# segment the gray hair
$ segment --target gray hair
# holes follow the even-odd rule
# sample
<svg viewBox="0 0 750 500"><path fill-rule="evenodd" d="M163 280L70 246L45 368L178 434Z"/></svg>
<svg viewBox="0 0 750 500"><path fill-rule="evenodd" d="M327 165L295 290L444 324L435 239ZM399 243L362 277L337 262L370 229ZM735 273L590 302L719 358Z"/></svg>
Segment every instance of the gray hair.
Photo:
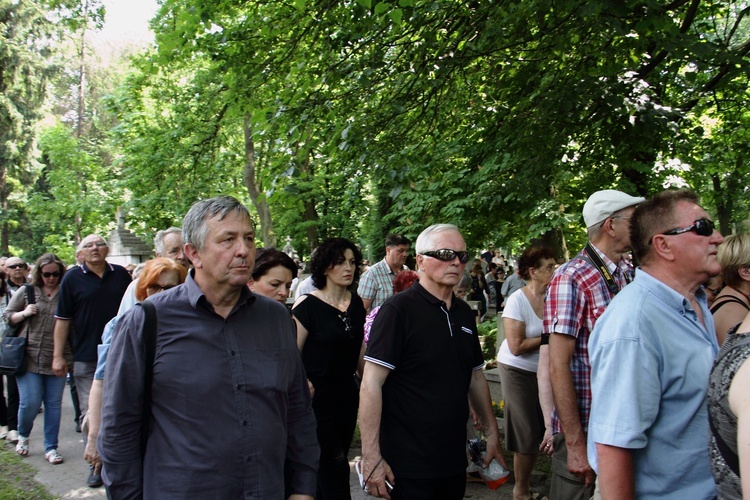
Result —
<svg viewBox="0 0 750 500"><path fill-rule="evenodd" d="M154 244L155 254L158 256L164 256L164 240L166 236L177 233L181 234L183 229L173 226L165 230L159 230L156 234L154 240Z"/></svg>
<svg viewBox="0 0 750 500"><path fill-rule="evenodd" d="M447 231L454 231L459 232L457 226L450 224L435 224L430 226L421 232L416 241L415 248L416 254L421 254L426 251L436 250L431 247L434 235Z"/></svg>
<svg viewBox="0 0 750 500"><path fill-rule="evenodd" d="M216 217L220 221L224 219L231 211L248 218L252 225L252 221L248 209L235 198L228 196L220 196L215 198L199 201L193 205L183 219L182 230L182 235L184 244L191 244L195 250L200 250L203 248L208 231L207 221Z"/></svg>
<svg viewBox="0 0 750 500"><path fill-rule="evenodd" d="M94 237L101 238L105 243L106 245L107 241L104 238L99 235L95 234L90 234L83 238L76 248L76 252L81 252L84 248L84 243L83 243L87 238Z"/></svg>

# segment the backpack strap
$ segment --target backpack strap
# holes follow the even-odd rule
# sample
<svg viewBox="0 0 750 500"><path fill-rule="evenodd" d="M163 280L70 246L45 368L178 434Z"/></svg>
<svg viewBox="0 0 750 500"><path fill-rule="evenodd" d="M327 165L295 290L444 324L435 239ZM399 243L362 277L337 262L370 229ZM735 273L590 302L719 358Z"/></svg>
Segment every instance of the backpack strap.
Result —
<svg viewBox="0 0 750 500"><path fill-rule="evenodd" d="M149 430L150 426L153 371L153 367L155 359L157 315L154 305L148 301L144 301L139 304L144 310L145 317L143 329L144 363L145 368L144 379L144 389L141 430L141 457L145 456Z"/></svg>

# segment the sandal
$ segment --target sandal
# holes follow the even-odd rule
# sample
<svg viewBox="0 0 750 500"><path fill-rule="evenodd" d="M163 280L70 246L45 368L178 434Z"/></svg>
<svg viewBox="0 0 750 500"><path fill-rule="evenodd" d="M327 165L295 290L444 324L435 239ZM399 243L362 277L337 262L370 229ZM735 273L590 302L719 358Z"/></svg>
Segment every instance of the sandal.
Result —
<svg viewBox="0 0 750 500"><path fill-rule="evenodd" d="M45 453L45 459L51 464L55 465L63 463L63 457L58 453L56 449L52 449Z"/></svg>
<svg viewBox="0 0 750 500"><path fill-rule="evenodd" d="M29 452L29 439L19 436L18 442L16 446L16 453L21 456L28 456Z"/></svg>

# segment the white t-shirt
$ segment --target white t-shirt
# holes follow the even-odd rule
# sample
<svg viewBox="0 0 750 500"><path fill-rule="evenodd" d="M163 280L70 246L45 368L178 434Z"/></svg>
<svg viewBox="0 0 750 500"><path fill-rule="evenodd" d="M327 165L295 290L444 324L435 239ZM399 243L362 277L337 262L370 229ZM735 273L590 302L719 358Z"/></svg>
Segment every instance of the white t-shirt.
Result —
<svg viewBox="0 0 750 500"><path fill-rule="evenodd" d="M543 319L537 316L522 289L519 289L506 299L505 306L502 317L524 322L526 327L526 338L532 338L540 337L543 329ZM517 356L513 355L508 346L508 341L506 338L502 343L498 352L498 362L510 366L532 372L537 372L539 357L539 352L538 350Z"/></svg>

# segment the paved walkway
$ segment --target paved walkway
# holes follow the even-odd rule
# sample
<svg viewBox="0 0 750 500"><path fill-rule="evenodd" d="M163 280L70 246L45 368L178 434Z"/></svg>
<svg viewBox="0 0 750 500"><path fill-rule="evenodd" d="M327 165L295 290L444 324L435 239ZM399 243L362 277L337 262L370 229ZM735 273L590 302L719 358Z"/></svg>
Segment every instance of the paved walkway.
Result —
<svg viewBox="0 0 750 500"><path fill-rule="evenodd" d="M83 443L82 434L75 432L73 420L73 410L67 385L63 400L62 417L58 451L65 457L64 464L52 465L45 460L41 433L43 428L43 414L38 414L30 439L30 455L24 460L37 470L35 479L45 486L50 493L61 499L107 499L104 488L89 488L85 482L89 474L88 465L83 459ZM495 499L512 499L512 486L509 482L493 492L482 483L469 483L467 487L465 498L474 500ZM364 493L360 488L353 464L361 451L354 449L351 453L351 474L350 481L353 500L364 500L375 498Z"/></svg>

